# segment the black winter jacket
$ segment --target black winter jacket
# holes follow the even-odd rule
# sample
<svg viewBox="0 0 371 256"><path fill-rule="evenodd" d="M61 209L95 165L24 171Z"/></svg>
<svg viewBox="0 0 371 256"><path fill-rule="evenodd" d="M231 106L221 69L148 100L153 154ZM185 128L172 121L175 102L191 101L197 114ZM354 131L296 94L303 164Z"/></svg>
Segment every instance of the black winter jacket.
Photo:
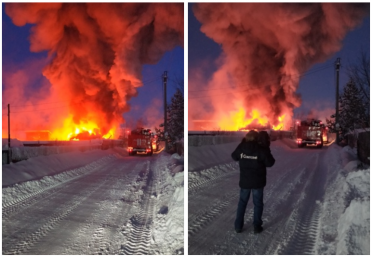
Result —
<svg viewBox="0 0 371 256"><path fill-rule="evenodd" d="M275 160L270 151L270 147L264 147L260 146L257 142L253 141L245 141L243 140L237 147L232 154L232 157L235 161L239 161L240 171L240 176L239 187L246 189L256 189L265 187L266 183L266 167L270 167L274 165Z"/></svg>

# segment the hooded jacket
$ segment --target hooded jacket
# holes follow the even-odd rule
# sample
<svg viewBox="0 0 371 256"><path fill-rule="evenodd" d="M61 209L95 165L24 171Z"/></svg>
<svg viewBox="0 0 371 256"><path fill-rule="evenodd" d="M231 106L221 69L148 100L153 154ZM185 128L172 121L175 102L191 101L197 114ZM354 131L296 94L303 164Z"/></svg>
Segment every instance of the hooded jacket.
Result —
<svg viewBox="0 0 371 256"><path fill-rule="evenodd" d="M240 179L239 184L240 188L247 189L255 189L262 188L266 186L266 167L270 167L274 165L275 161L274 157L272 155L269 147L264 147L260 145L255 141L247 141L243 140L237 147L232 154L232 158L236 161L239 161L240 173Z"/></svg>

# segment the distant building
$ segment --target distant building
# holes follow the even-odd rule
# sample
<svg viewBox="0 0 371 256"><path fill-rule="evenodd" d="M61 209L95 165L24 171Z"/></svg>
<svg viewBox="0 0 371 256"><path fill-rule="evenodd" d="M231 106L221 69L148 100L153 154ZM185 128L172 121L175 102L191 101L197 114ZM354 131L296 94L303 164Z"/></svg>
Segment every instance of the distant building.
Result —
<svg viewBox="0 0 371 256"><path fill-rule="evenodd" d="M51 132L47 130L34 130L32 131L26 131L26 141L48 141L50 138Z"/></svg>

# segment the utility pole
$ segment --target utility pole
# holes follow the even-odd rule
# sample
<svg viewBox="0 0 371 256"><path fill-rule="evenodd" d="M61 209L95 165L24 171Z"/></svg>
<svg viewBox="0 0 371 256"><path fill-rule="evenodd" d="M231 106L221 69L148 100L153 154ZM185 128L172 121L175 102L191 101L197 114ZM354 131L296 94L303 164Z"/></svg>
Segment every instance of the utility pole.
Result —
<svg viewBox="0 0 371 256"><path fill-rule="evenodd" d="M10 163L10 104L8 104L8 157L7 161L9 165Z"/></svg>
<svg viewBox="0 0 371 256"><path fill-rule="evenodd" d="M167 143L167 91L166 87L167 83L167 71L164 71L163 77L164 97L164 130L165 146L165 150L169 149L168 148Z"/></svg>
<svg viewBox="0 0 371 256"><path fill-rule="evenodd" d="M336 63L336 109L335 120L336 138L336 143L339 143L339 76L340 62L340 58L337 58Z"/></svg>

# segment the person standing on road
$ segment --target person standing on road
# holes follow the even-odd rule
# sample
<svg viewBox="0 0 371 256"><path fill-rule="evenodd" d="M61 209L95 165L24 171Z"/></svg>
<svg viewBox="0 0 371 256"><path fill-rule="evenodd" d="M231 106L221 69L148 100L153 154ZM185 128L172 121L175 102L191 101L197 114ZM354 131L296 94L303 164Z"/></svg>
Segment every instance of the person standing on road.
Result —
<svg viewBox="0 0 371 256"><path fill-rule="evenodd" d="M254 233L259 233L263 231L262 223L262 216L264 204L263 201L263 191L266 184L266 167L274 166L275 160L271 153L269 145L270 145L269 137L268 133L264 132L249 131L245 137L232 154L232 158L236 161L239 161L240 173L240 178L239 182L240 190L240 196L238 204L236 220L234 226L237 233L241 233L244 223L244 217L251 190L253 195L254 213L254 219L253 223L254 227Z"/></svg>

